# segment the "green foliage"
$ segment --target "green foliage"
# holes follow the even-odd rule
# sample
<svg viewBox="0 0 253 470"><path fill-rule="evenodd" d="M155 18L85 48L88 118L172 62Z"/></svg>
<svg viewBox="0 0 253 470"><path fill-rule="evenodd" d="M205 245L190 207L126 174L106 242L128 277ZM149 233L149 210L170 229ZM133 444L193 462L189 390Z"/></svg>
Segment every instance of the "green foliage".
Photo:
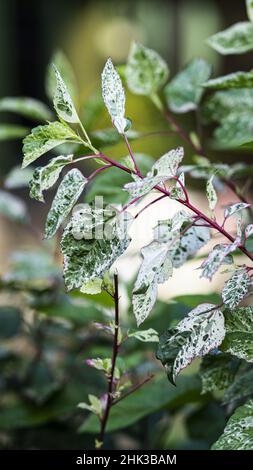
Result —
<svg viewBox="0 0 253 470"><path fill-rule="evenodd" d="M28 130L26 127L20 125L12 124L0 124L0 141L5 141L18 139L22 138L27 134Z"/></svg>
<svg viewBox="0 0 253 470"><path fill-rule="evenodd" d="M226 328L226 336L224 341L222 345L222 350L236 356L249 362L253 361L252 333L253 331L252 327L253 321L253 311L252 307L243 307L233 310L225 310Z"/></svg>
<svg viewBox="0 0 253 470"><path fill-rule="evenodd" d="M252 88L253 84L253 73L251 72L236 72L214 79L212 79L204 83L205 88L212 89L221 89L240 88L238 89L245 88Z"/></svg>
<svg viewBox="0 0 253 470"><path fill-rule="evenodd" d="M52 114L49 108L43 103L37 100L31 98L21 97L5 97L0 100L0 111L7 112L12 112L33 120L40 121L46 121L52 119Z"/></svg>
<svg viewBox="0 0 253 470"><path fill-rule="evenodd" d="M248 22L241 22L232 26L225 30L214 35L208 39L208 44L217 51L221 54L225 55L234 54L239 54L247 52L253 50L253 27L252 23Z"/></svg>
<svg viewBox="0 0 253 470"><path fill-rule="evenodd" d="M233 382L237 369L237 365L238 361L234 359L228 354L217 353L219 354L210 354L204 357L201 363L200 372L201 379L202 383L202 393L213 392L219 390L223 390L230 386Z"/></svg>

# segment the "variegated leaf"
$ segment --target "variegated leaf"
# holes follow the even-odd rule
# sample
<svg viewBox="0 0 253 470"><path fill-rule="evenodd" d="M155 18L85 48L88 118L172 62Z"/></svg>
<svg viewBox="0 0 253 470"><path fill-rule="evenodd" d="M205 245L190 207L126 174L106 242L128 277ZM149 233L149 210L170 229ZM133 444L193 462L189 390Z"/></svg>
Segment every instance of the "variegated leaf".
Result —
<svg viewBox="0 0 253 470"><path fill-rule="evenodd" d="M219 353L215 354L210 354L204 357L201 363L200 369L200 373L202 384L202 394L209 392L215 392L218 390L223 390L227 388L233 381L238 368L238 360L230 356L232 355Z"/></svg>
<svg viewBox="0 0 253 470"><path fill-rule="evenodd" d="M207 197L209 204L210 209L213 210L215 209L216 205L218 200L216 191L214 187L213 182L214 174L207 182L206 187L206 191Z"/></svg>
<svg viewBox="0 0 253 470"><path fill-rule="evenodd" d="M243 299L247 295L251 283L251 279L249 275L247 270L243 268L244 269L238 269L226 283L222 291L222 297L223 301L228 307L232 309L236 307Z"/></svg>
<svg viewBox="0 0 253 470"><path fill-rule="evenodd" d="M251 236L253 235L253 224L249 224L245 229L245 239L246 239Z"/></svg>
<svg viewBox="0 0 253 470"><path fill-rule="evenodd" d="M102 75L102 93L104 102L109 113L111 117L113 123L117 130L120 134L124 134L128 124L127 118L126 120L125 116L125 94L123 86L120 77L113 64L111 59L108 59L103 70Z"/></svg>
<svg viewBox="0 0 253 470"><path fill-rule="evenodd" d="M217 51L221 54L225 55L234 54L239 54L247 52L253 49L253 26L251 22L240 22L233 25L227 29L212 36L208 40L208 44Z"/></svg>
<svg viewBox="0 0 253 470"><path fill-rule="evenodd" d="M223 264L227 262L227 257L237 249L241 242L240 237L237 237L233 243L229 244L220 244L214 247L205 261L201 264L200 269L203 269L200 277L204 277L212 281L212 278L221 266Z"/></svg>
<svg viewBox="0 0 253 470"><path fill-rule="evenodd" d="M210 229L206 227L199 227L191 226L181 237L180 233L177 242L173 244L169 251L172 261L174 267L178 268L184 264L188 259L196 254L210 239Z"/></svg>
<svg viewBox="0 0 253 470"><path fill-rule="evenodd" d="M128 333L128 337L133 337L137 339L142 342L159 342L159 337L157 331L152 328L147 329L149 330L139 330L132 332Z"/></svg>
<svg viewBox="0 0 253 470"><path fill-rule="evenodd" d="M53 101L55 109L59 117L66 122L73 123L78 123L79 119L78 115L68 90L60 73L54 64L54 71L56 79L56 86Z"/></svg>
<svg viewBox="0 0 253 470"><path fill-rule="evenodd" d="M233 215L238 212L242 210L247 209L251 204L240 202L242 203L237 203L230 206L225 209L224 214L225 219L226 219L232 215Z"/></svg>
<svg viewBox="0 0 253 470"><path fill-rule="evenodd" d="M253 72L242 72L238 72L230 73L230 74L207 81L204 85L205 88L212 89L220 89L240 88L238 89L245 88L252 88L253 84Z"/></svg>
<svg viewBox="0 0 253 470"><path fill-rule="evenodd" d="M225 313L226 337L222 344L222 350L247 361L248 362L253 362L253 307L243 307L232 310L226 310Z"/></svg>

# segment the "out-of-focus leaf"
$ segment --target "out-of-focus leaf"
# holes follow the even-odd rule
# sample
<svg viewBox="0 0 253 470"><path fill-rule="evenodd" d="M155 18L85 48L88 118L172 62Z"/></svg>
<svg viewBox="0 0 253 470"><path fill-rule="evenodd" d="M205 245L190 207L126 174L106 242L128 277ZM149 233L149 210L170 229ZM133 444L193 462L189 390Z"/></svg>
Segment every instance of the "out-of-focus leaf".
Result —
<svg viewBox="0 0 253 470"><path fill-rule="evenodd" d="M8 174L5 180L4 186L8 189L14 189L18 188L27 187L28 186L33 174L33 169L29 168L21 169L20 166L14 166Z"/></svg>
<svg viewBox="0 0 253 470"><path fill-rule="evenodd" d="M234 381L230 385L225 392L222 400L223 404L226 404L252 397L253 381L253 370L252 368L248 370L247 369L236 377Z"/></svg>
<svg viewBox="0 0 253 470"><path fill-rule="evenodd" d="M52 113L50 109L43 103L38 100L32 98L22 97L5 97L0 100L0 111L8 112L12 112L33 120L40 121L46 121L52 119Z"/></svg>
<svg viewBox="0 0 253 470"><path fill-rule="evenodd" d="M240 22L233 25L227 29L212 36L208 40L208 44L214 49L221 54L225 55L234 54L239 54L247 52L253 49L253 24L250 22Z"/></svg>
<svg viewBox="0 0 253 470"><path fill-rule="evenodd" d="M222 344L222 350L236 356L249 362L253 362L253 307L242 307L231 310L226 310L225 315L226 335L224 340Z"/></svg>
<svg viewBox="0 0 253 470"><path fill-rule="evenodd" d="M200 374L202 382L202 393L213 392L218 390L222 390L226 388L233 382L237 368L238 364L238 360L235 359L228 354L220 354L210 354L206 356L202 359L200 370Z"/></svg>
<svg viewBox="0 0 253 470"><path fill-rule="evenodd" d="M78 93L77 89L77 85L74 72L71 65L63 51L59 50L53 54L52 58L48 67L46 78L46 91L49 98L52 102L54 96L56 85L56 78L53 69L52 65L55 65L59 71L74 101L76 100Z"/></svg>
<svg viewBox="0 0 253 470"><path fill-rule="evenodd" d="M27 222L27 210L25 205L23 201L19 198L5 191L0 190L0 214L14 221L23 223Z"/></svg>
<svg viewBox="0 0 253 470"><path fill-rule="evenodd" d="M253 72L242 72L238 71L240 72L235 72L224 76L209 80L205 83L204 82L204 87L210 89L219 89L242 88L252 88L253 86Z"/></svg>
<svg viewBox="0 0 253 470"><path fill-rule="evenodd" d="M23 138L29 131L29 129L23 126L14 124L0 124L0 141L5 141Z"/></svg>
<svg viewBox="0 0 253 470"><path fill-rule="evenodd" d="M20 310L16 308L12 307L5 306L1 306L0 309L0 340L7 339L17 335L20 331L21 326L22 322L22 315Z"/></svg>

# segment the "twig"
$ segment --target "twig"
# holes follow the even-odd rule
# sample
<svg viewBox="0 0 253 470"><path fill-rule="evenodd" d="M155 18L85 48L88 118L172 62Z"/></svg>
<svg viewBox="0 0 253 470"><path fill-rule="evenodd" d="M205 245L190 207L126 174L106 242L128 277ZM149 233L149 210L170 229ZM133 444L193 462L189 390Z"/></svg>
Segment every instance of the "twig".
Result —
<svg viewBox="0 0 253 470"><path fill-rule="evenodd" d="M123 395L117 399L113 401L112 405L118 404L119 402L139 389L145 384L152 380L153 379L155 375L153 374L146 378L135 386L133 387L127 392Z"/></svg>

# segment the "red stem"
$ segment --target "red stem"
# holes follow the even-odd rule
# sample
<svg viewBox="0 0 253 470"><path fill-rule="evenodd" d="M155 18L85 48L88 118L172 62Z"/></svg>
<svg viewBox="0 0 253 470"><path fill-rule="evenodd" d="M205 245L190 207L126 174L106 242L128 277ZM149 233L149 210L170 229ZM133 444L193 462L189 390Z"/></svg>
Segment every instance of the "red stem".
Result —
<svg viewBox="0 0 253 470"><path fill-rule="evenodd" d="M137 164L133 153L130 145L126 134L124 134L124 137L126 145L128 149L129 154L133 162L135 170L137 175L141 177L141 173L139 168Z"/></svg>

